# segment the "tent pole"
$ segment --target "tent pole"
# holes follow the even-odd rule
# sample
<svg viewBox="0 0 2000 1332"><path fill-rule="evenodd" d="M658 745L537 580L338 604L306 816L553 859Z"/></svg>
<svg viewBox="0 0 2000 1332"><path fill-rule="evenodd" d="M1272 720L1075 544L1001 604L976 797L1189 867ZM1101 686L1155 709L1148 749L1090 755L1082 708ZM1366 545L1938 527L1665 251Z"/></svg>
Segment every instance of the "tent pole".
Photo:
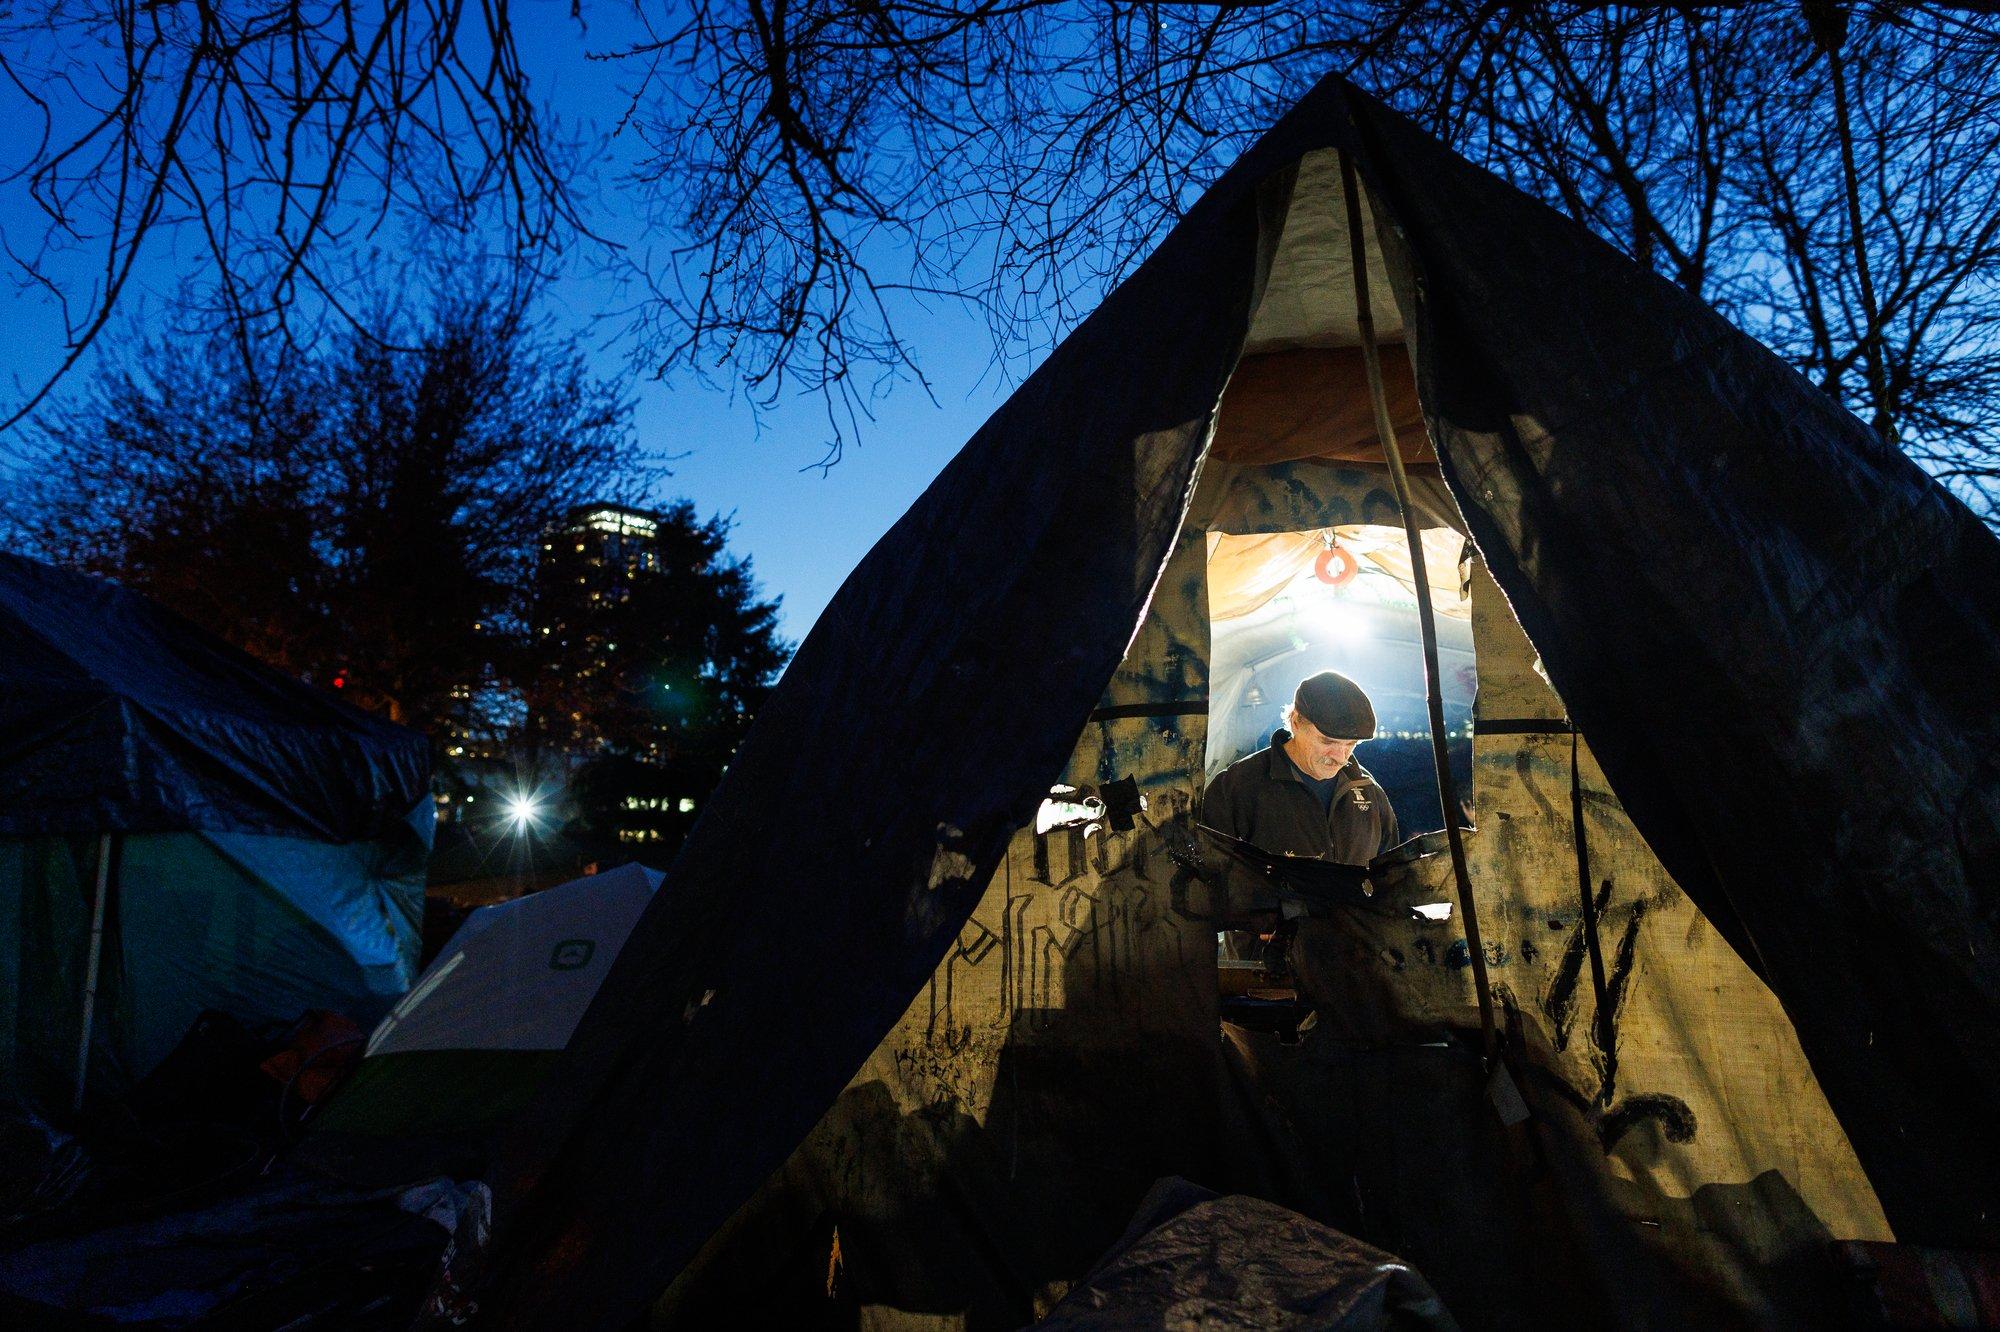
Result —
<svg viewBox="0 0 2000 1332"><path fill-rule="evenodd" d="M1600 940L1588 851L1584 804L1580 776L1580 752L1579 735L1572 718L1570 722L1571 746L1571 797L1575 855L1577 864L1581 913L1593 983L1596 1040L1608 1070L1598 1098L1607 1102L1612 1090L1615 1052L1614 1030Z"/></svg>
<svg viewBox="0 0 2000 1332"><path fill-rule="evenodd" d="M112 835L107 831L100 835L96 870L91 932L88 950L75 1088L72 1111L81 1113L85 1094L101 956L103 931L111 880Z"/></svg>
<svg viewBox="0 0 2000 1332"><path fill-rule="evenodd" d="M1459 825L1459 807L1449 759L1435 622L1422 544L1406 474L1388 407L1370 306L1365 233L1352 154L1344 149L1340 155L1343 191L1349 235L1358 329L1371 398L1376 432L1385 457L1409 545L1420 623L1434 764L1482 1026L1483 1052L1490 1070L1499 1053L1493 1005L1476 905Z"/></svg>

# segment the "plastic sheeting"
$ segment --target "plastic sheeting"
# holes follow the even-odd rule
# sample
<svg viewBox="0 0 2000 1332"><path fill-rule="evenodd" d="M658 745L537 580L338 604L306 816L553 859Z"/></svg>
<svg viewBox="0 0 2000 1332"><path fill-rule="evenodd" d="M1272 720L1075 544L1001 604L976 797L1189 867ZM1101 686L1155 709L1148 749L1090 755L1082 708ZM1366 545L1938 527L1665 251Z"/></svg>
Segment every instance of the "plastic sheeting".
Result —
<svg viewBox="0 0 2000 1332"><path fill-rule="evenodd" d="M1262 534L1225 542L1223 533L1210 533L1211 620L1229 620L1251 615L1309 574L1317 578L1316 563L1323 552L1336 545L1354 557L1361 570L1376 569L1394 579L1408 595L1415 597L1415 579L1407 543L1400 528L1351 525L1309 531ZM1451 529L1432 528L1420 533L1426 559L1427 581L1436 615L1442 618L1463 620L1471 615L1458 572L1464 539Z"/></svg>
<svg viewBox="0 0 2000 1332"><path fill-rule="evenodd" d="M1156 1185L1117 1244L1036 1327L1037 1332L1126 1332L1140 1327L1183 1332L1222 1327L1260 1328L1276 1332L1456 1332L1457 1325L1419 1274L1393 1256L1268 1201L1240 1196L1219 1197L1184 1180L1168 1179Z"/></svg>
<svg viewBox="0 0 2000 1332"><path fill-rule="evenodd" d="M224 1011L247 1025L288 1022L309 1008L332 1009L371 1024L407 989L416 972L431 812L427 800L397 833L340 845L252 834L150 833L118 838L92 1034L89 1087L106 1094L127 1088L169 1054L205 1010ZM0 838L0 978L12 983L0 985L0 1079L35 1105L63 1105L75 1083L97 840L73 838Z"/></svg>
<svg viewBox="0 0 2000 1332"><path fill-rule="evenodd" d="M481 1194L438 1179L413 1188L364 1191L281 1168L251 1189L192 1210L176 1211L15 1248L0 1258L0 1310L22 1327L150 1328L210 1327L322 1329L385 1326L384 1310L409 1306L411 1294L451 1239L475 1229L484 1203Z"/></svg>
<svg viewBox="0 0 2000 1332"><path fill-rule="evenodd" d="M0 835L202 830L301 836L332 842L367 840L397 827L428 794L429 750L423 735L368 716L243 654L136 593L107 582L0 553Z"/></svg>

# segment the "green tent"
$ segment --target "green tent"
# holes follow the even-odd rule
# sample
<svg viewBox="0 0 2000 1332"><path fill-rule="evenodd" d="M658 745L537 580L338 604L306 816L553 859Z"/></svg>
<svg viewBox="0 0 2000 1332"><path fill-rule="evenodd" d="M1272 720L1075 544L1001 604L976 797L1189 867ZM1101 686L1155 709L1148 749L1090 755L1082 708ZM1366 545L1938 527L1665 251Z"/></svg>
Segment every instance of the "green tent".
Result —
<svg viewBox="0 0 2000 1332"><path fill-rule="evenodd" d="M419 946L425 865L433 824L426 739L368 716L255 661L140 596L105 582L12 556L0 556L0 817L0 1086L41 1108L73 1107L88 1089L110 1095L131 1086L170 1052L204 1010L219 1010L250 1024L289 1020L308 1008L333 1009L372 1023L409 987Z"/></svg>

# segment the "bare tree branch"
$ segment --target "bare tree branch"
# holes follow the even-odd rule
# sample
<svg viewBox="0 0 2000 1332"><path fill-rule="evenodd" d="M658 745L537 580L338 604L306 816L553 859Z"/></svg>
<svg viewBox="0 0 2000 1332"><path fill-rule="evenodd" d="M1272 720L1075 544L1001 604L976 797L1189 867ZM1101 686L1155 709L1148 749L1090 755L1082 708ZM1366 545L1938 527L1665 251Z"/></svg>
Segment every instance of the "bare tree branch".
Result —
<svg viewBox="0 0 2000 1332"><path fill-rule="evenodd" d="M37 125L5 163L4 180L22 186L46 224L31 245L6 237L18 290L60 295L66 345L57 370L0 408L0 430L23 420L88 352L122 308L139 261L184 233L196 238L214 315L238 324L240 340L273 332L289 337L302 296L324 286L311 272L346 263L343 246L394 219L498 228L524 256L555 247L581 226L559 150L548 141L518 57L507 0L382 0L378 9L340 0L200 0L186 6L117 0L29 0L0 12L1 109Z"/></svg>
<svg viewBox="0 0 2000 1332"><path fill-rule="evenodd" d="M2000 21L1987 5L1889 0L1728 0L1530 5L1481 0L1207 3L1160 0L599 0L628 32L596 65L625 84L619 128L638 142L628 191L660 241L614 258L631 291L627 330L652 370L729 385L762 407L801 391L825 399L832 463L892 382L925 381L903 328L926 305L958 303L985 318L1003 374L1072 328L1281 110L1329 71L1342 69L1486 166L1553 204L1758 335L1991 513L2000 471ZM292 336L301 310L342 317L357 253L397 226L500 230L504 251L532 268L585 228L523 66L521 22L505 0L210 0L143 7L132 0L37 0L0 14L0 98L24 131L0 171L33 199L42 232L0 236L16 289L67 311L66 366L83 356L125 298L137 262L171 233L199 243L195 315L257 335ZM47 384L26 389L15 417L42 401Z"/></svg>

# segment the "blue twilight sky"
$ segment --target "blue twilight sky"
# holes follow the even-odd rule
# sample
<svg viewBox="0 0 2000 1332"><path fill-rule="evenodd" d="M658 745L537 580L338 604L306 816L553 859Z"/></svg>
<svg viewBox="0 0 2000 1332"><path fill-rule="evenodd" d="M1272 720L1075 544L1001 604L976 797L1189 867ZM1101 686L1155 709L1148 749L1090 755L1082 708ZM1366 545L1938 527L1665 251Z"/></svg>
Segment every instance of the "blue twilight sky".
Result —
<svg viewBox="0 0 2000 1332"><path fill-rule="evenodd" d="M598 374L624 379L637 403L636 424L643 447L676 457L658 498L688 497L703 514L734 515L733 552L750 558L765 595L782 596L781 632L795 642L803 637L847 574L1013 387L992 371L992 344L983 322L955 307L911 311L903 329L930 381L935 403L916 382L899 383L876 404L876 419L832 469L817 468L828 436L824 404L816 398L796 398L760 416L738 397L691 382L664 383L632 372L612 314L626 301L607 279L575 274L556 284L546 313L584 336ZM620 176L644 145L613 131L625 106L621 67L585 56L617 48L624 9L594 14L587 32L570 20L568 0L520 0L513 6L525 63L544 98L584 142L604 144L592 192L592 224L620 243L657 245L672 239L646 231L634 193ZM0 290L7 331L0 385L31 384L59 363L63 325L54 305L29 293ZM157 234L139 269L144 304L128 303L128 313L154 309L185 275L185 247ZM0 181L0 237L17 250L33 248L44 225L16 182ZM16 164L14 153L0 151L1 171ZM17 440L0 440L0 453L13 454Z"/></svg>

